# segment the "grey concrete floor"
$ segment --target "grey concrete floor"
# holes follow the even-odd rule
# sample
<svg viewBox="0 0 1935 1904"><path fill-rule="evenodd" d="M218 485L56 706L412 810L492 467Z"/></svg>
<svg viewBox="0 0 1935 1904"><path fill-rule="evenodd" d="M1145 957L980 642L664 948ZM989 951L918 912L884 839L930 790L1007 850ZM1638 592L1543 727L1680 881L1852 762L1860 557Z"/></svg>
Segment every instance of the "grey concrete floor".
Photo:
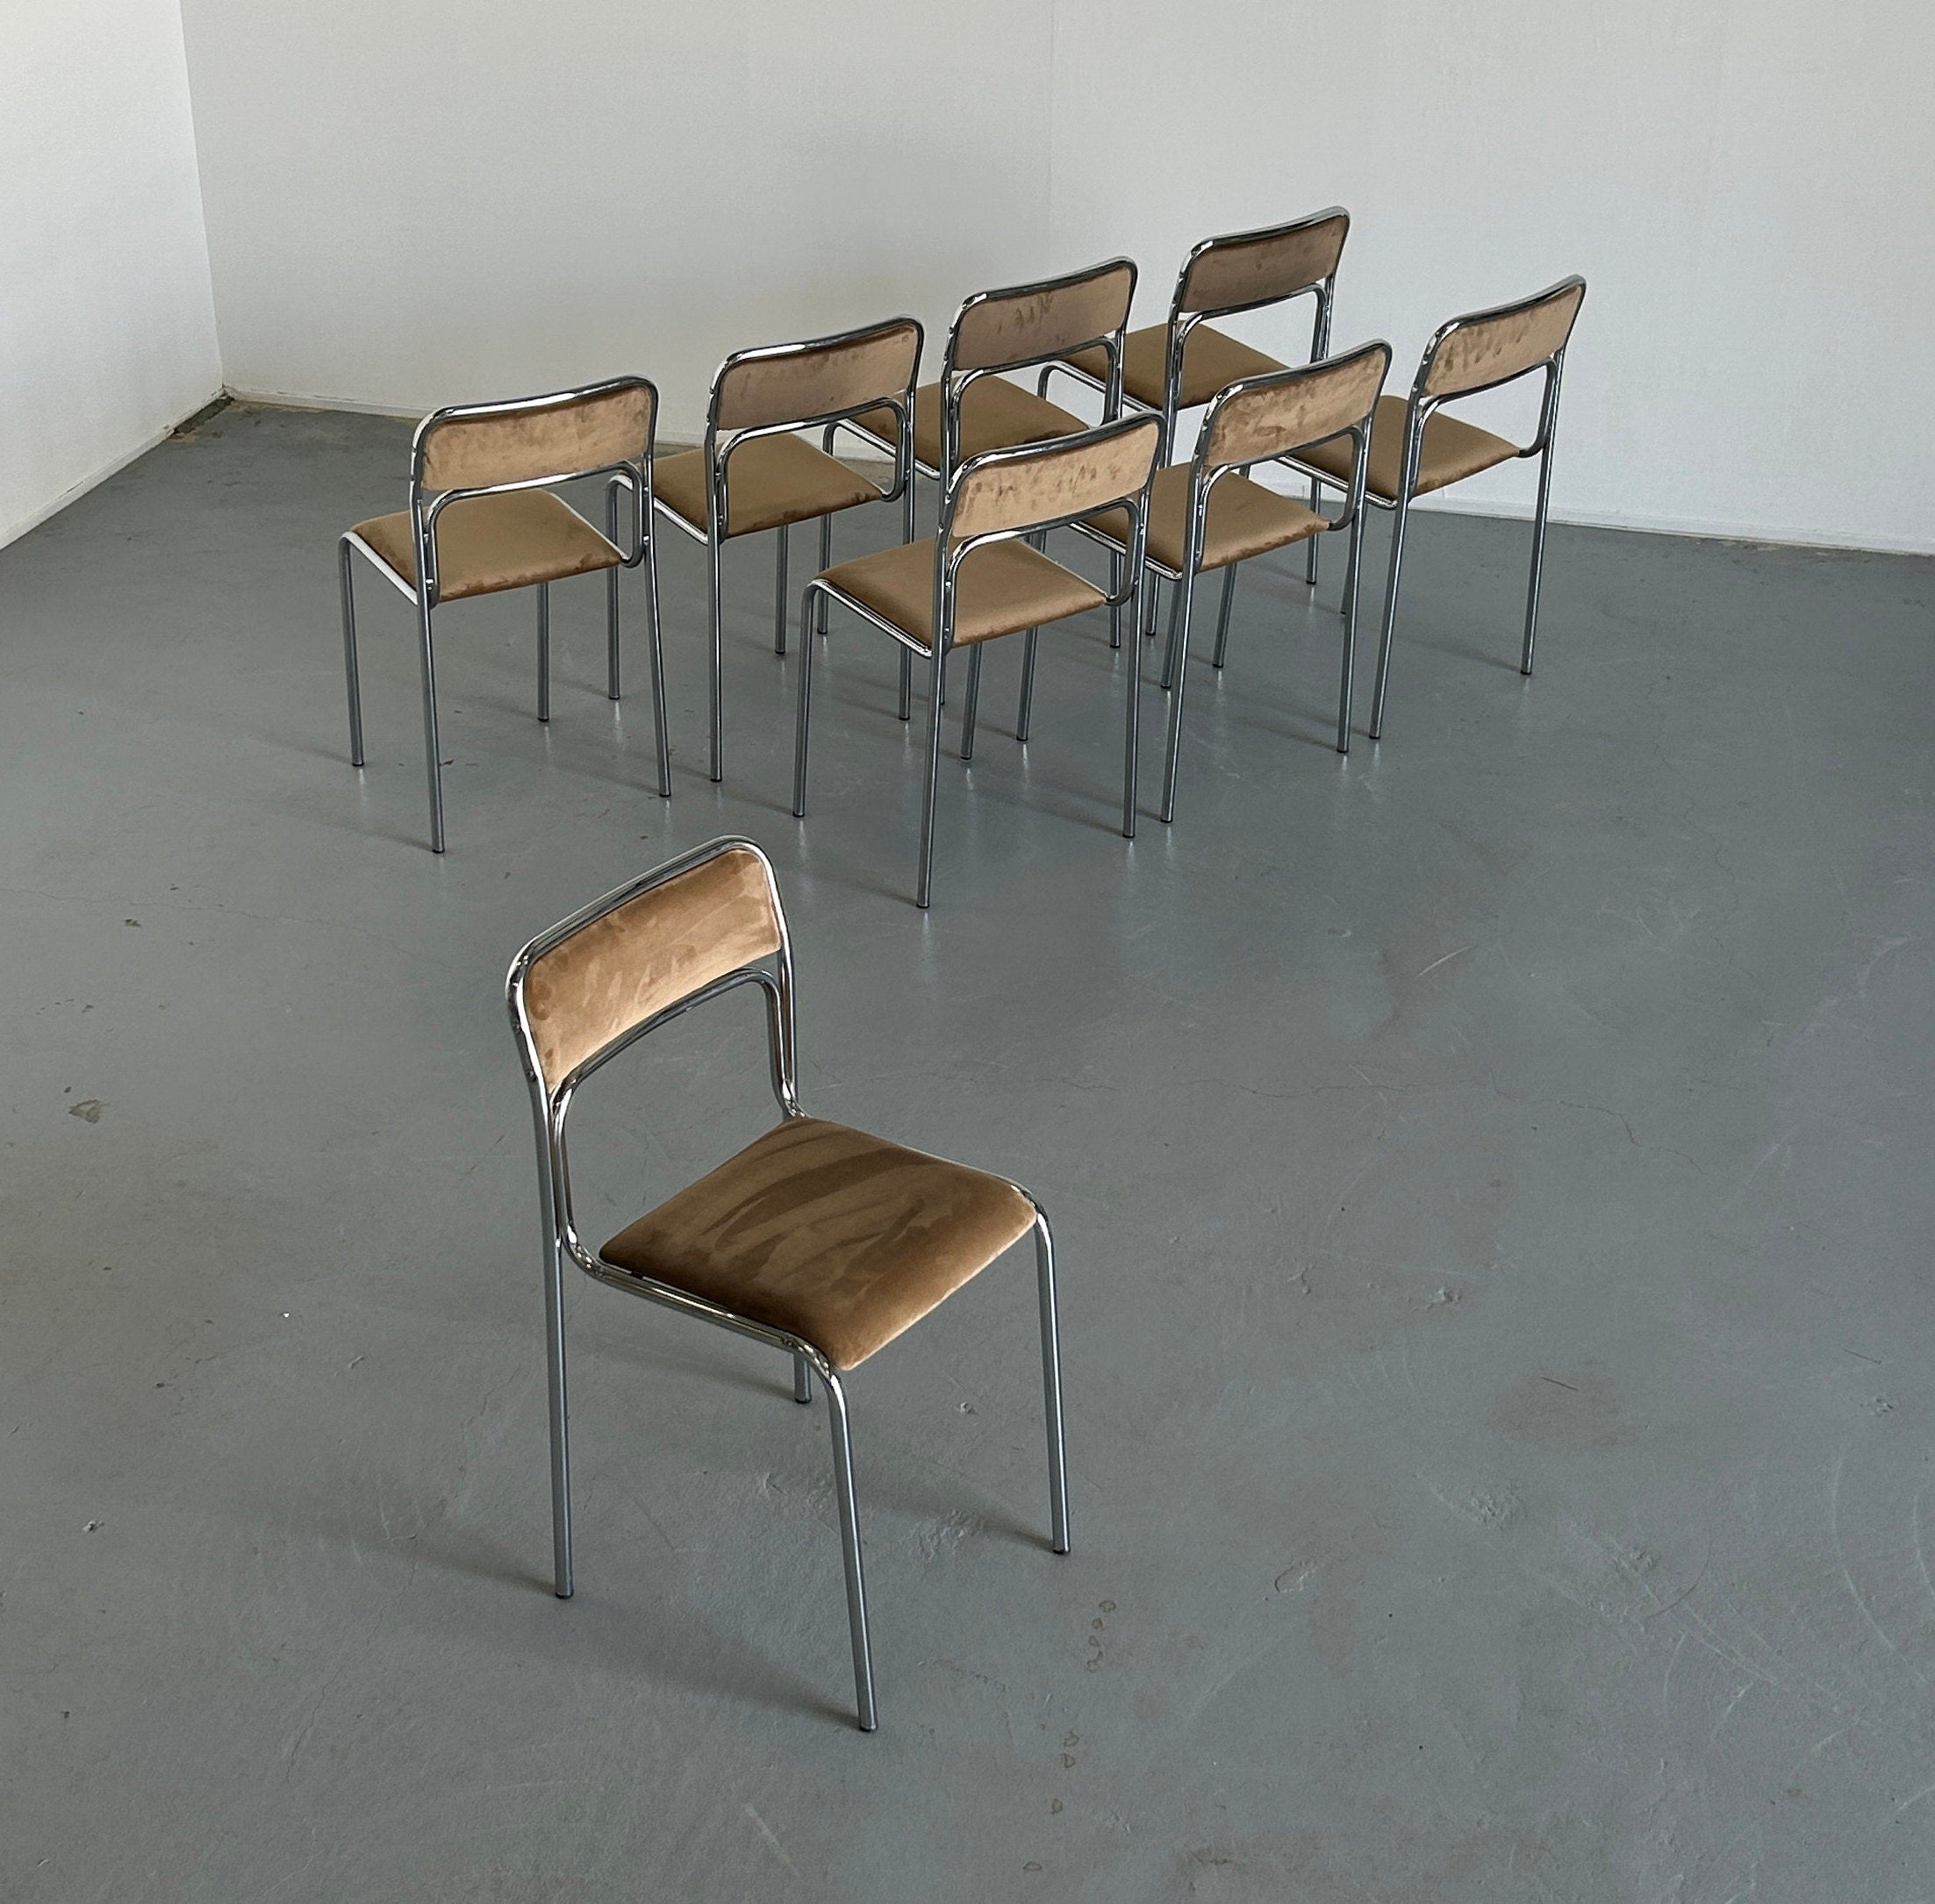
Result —
<svg viewBox="0 0 1935 1904"><path fill-rule="evenodd" d="M1014 648L990 657L978 758L943 762L936 905L910 906L917 763L881 643L839 626L820 683L814 813L789 816L791 669L770 653L770 543L731 551L727 783L705 782L699 560L684 543L664 555L677 798L652 794L641 642L621 713L603 699L599 587L559 591L555 719L534 724L529 598L453 608L442 641L451 852L428 855L406 612L365 591L366 775L346 765L332 539L400 497L407 429L384 420L236 410L154 453L0 556L0 865L7 992L0 1226L0 1894L11 1900L579 1899L1571 1900L1902 1904L1935 1895L1935 1293L1931 1291L1929 563L1558 530L1538 676L1514 669L1523 526L1438 516L1420 521L1387 740L1340 762L1325 742L1337 623L1275 560L1245 580L1226 678L1195 670L1178 823L1115 833L1121 668L1093 625L1045 642L1034 740L1013 742ZM675 850L730 829L770 848L793 914L808 1107L1013 1174L1039 1189L1061 1228L1077 1552L1049 1555L1029 1266L1006 1260L853 1380L883 1712L877 1736L855 1732L823 1412L792 1407L778 1358L588 1285L573 1285L579 1593L550 1595L534 1162L500 982L527 934ZM601 1235L764 1126L757 1017L743 997L681 1024L582 1106L587 1229Z"/></svg>

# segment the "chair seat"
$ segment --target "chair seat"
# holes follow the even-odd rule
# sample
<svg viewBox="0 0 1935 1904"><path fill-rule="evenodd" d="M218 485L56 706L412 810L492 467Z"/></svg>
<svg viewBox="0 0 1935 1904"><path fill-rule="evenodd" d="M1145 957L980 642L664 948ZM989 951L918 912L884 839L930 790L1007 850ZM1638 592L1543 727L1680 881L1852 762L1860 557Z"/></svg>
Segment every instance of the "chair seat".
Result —
<svg viewBox="0 0 1935 1904"><path fill-rule="evenodd" d="M555 494L535 489L471 497L452 503L438 516L434 528L439 600L443 602L550 582L623 565L622 553ZM395 572L414 589L417 575L410 514L405 512L359 523L353 531Z"/></svg>
<svg viewBox="0 0 1935 1904"><path fill-rule="evenodd" d="M959 458L963 460L987 450L1050 440L1089 428L1079 417L999 376L987 376L969 385L961 400ZM940 469L942 397L939 383L921 386L915 392L914 446L917 461L929 471ZM864 412L853 420L888 444L893 441L897 422L892 410L882 408Z"/></svg>
<svg viewBox="0 0 1935 1904"><path fill-rule="evenodd" d="M1239 473L1223 476L1210 492L1206 515L1202 571L1213 570L1322 533L1329 526L1327 519L1306 505L1273 492ZM1175 575L1183 564L1191 494L1191 467L1181 463L1158 471L1152 484L1147 535L1147 554L1156 563ZM1125 548L1131 533L1129 512L1118 508L1088 519L1087 526Z"/></svg>
<svg viewBox="0 0 1935 1904"><path fill-rule="evenodd" d="M957 578L955 645L964 646L994 639L1107 605L1103 591L1018 540L987 544L964 557ZM826 572L824 579L833 587L892 623L923 648L931 649L936 539L930 537L855 559Z"/></svg>
<svg viewBox="0 0 1935 1904"><path fill-rule="evenodd" d="M1036 1209L1009 1182L829 1121L801 1117L787 1120L625 1229L599 1252L605 1263L655 1279L806 1340L842 1371L857 1365L927 1314L1034 1228Z"/></svg>
<svg viewBox="0 0 1935 1904"><path fill-rule="evenodd" d="M795 435L784 433L752 439L730 452L727 462L727 539L790 525L880 499L881 490L842 463ZM697 448L656 461L653 474L655 498L703 535L707 524L709 482L705 451Z"/></svg>
<svg viewBox="0 0 1935 1904"><path fill-rule="evenodd" d="M1441 411L1433 414L1425 424L1415 494L1429 493L1520 455L1519 446ZM1402 397L1380 397L1373 421L1366 483L1368 492L1387 502L1395 500L1401 471L1407 402ZM1349 482L1353 460L1351 438L1344 435L1298 450L1295 462L1324 473L1341 485Z"/></svg>
<svg viewBox="0 0 1935 1904"><path fill-rule="evenodd" d="M1286 369L1283 363L1202 323L1192 329L1186 342L1182 371L1180 407L1186 410L1205 404L1229 383ZM1154 326L1127 333L1123 350L1123 389L1129 399L1148 409L1160 411L1165 404L1168 326ZM1070 354L1065 361L1100 382L1106 378L1107 357L1100 346Z"/></svg>

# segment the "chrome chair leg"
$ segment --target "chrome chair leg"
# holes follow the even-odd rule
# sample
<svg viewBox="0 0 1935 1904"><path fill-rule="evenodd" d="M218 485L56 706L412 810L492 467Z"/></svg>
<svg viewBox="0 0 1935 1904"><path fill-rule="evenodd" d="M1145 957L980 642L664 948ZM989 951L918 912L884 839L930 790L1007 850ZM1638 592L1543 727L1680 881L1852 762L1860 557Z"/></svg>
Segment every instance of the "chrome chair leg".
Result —
<svg viewBox="0 0 1935 1904"><path fill-rule="evenodd" d="M926 910L930 901L942 694L944 691L944 657L937 641L932 655L929 700L929 731L922 808L921 835L916 897L917 906Z"/></svg>
<svg viewBox="0 0 1935 1904"><path fill-rule="evenodd" d="M1521 675L1529 676L1532 672L1544 551L1546 535L1552 455L1550 441L1540 454L1540 471L1534 526L1521 667Z"/></svg>
<svg viewBox="0 0 1935 1904"><path fill-rule="evenodd" d="M707 538L710 732L709 738L709 777L715 784L722 780L722 618L720 548L715 537Z"/></svg>
<svg viewBox="0 0 1935 1904"><path fill-rule="evenodd" d="M1118 651L1122 644L1122 625L1124 601L1115 598L1110 610L1110 648ZM1110 576L1109 592L1112 598L1121 598L1122 593L1124 556L1117 553L1110 555Z"/></svg>
<svg viewBox="0 0 1935 1904"><path fill-rule="evenodd" d="M615 702L620 698L620 568L615 566L606 570L608 698ZM606 538L616 546L619 531L619 485L615 480L607 486Z"/></svg>
<svg viewBox="0 0 1935 1904"><path fill-rule="evenodd" d="M1319 580L1319 550L1322 537L1319 534L1308 538L1307 551L1306 579L1308 586L1315 587ZM1308 505L1313 513L1321 513L1321 483L1313 478L1310 487Z"/></svg>
<svg viewBox="0 0 1935 1904"><path fill-rule="evenodd" d="M1408 516L1408 499L1401 490L1394 511L1393 536L1386 598L1383 606L1369 737L1376 741L1381 736Z"/></svg>
<svg viewBox="0 0 1935 1904"><path fill-rule="evenodd" d="M971 762L973 748L984 646L978 644L970 652L966 692L962 719L962 736L960 757L964 762Z"/></svg>
<svg viewBox="0 0 1935 1904"><path fill-rule="evenodd" d="M1341 676L1337 748L1340 755L1348 755L1351 741L1354 693L1354 658L1360 585L1362 548L1362 510L1350 526L1346 575L1344 590Z"/></svg>
<svg viewBox="0 0 1935 1904"><path fill-rule="evenodd" d="M806 1357L796 1353L792 1357L794 1381L793 1399L798 1404L809 1406L812 1399L811 1378L811 1366Z"/></svg>
<svg viewBox="0 0 1935 1904"><path fill-rule="evenodd" d="M1184 591L1179 579L1170 583L1170 626L1160 682L1165 692L1174 688L1177 680L1179 617L1181 613Z"/></svg>
<svg viewBox="0 0 1935 1904"><path fill-rule="evenodd" d="M541 583L538 587L537 622L538 626L538 675L537 718L541 722L548 722L550 717L550 587L548 583Z"/></svg>
<svg viewBox="0 0 1935 1904"><path fill-rule="evenodd" d="M545 1203L546 1251L544 1299L554 1552L554 1591L557 1598L569 1599L574 1592L569 1463L568 1394L563 1292L563 1257L552 1213L552 1189L548 1163L540 1148L541 1191Z"/></svg>
<svg viewBox="0 0 1935 1904"><path fill-rule="evenodd" d="M1036 663L1039 629L1030 628L1025 634L1015 738L1024 744L1029 736Z"/></svg>
<svg viewBox="0 0 1935 1904"><path fill-rule="evenodd" d="M792 811L796 818L804 818L806 806L812 668L815 641L803 638L799 664L797 698L795 759ZM818 591L810 584L801 599L800 623L803 629L809 626L808 604Z"/></svg>
<svg viewBox="0 0 1935 1904"><path fill-rule="evenodd" d="M786 598L788 552L791 526L782 525L776 532L777 547L775 608L775 654L783 657L786 651L787 607Z"/></svg>
<svg viewBox="0 0 1935 1904"><path fill-rule="evenodd" d="M1224 569L1215 641L1211 665L1219 671L1224 665L1237 570L1237 565L1232 562Z"/></svg>
<svg viewBox="0 0 1935 1904"><path fill-rule="evenodd" d="M1170 703L1160 817L1165 823L1172 823L1180 744L1182 712L1186 681L1186 666L1195 573L1187 569L1172 588L1173 604L1172 621L1171 660L1174 669L1174 685Z"/></svg>
<svg viewBox="0 0 1935 1904"><path fill-rule="evenodd" d="M353 549L346 538L339 541L339 562L347 691L352 765L360 769L365 764L353 588Z"/></svg>
<svg viewBox="0 0 1935 1904"><path fill-rule="evenodd" d="M823 573L832 566L833 518L830 513L821 518L818 572ZM822 639L828 634L828 598L823 591L819 598L816 631ZM801 627L804 634L806 623L802 619Z"/></svg>
<svg viewBox="0 0 1935 1904"><path fill-rule="evenodd" d="M1126 840L1135 839L1138 796L1140 707L1143 661L1140 643L1131 643L1124 662L1127 701L1125 724L1124 784L1122 832Z"/></svg>
<svg viewBox="0 0 1935 1904"><path fill-rule="evenodd" d="M857 1527L848 1414L842 1385L829 1366L822 1364L819 1371L828 1396L843 1557L859 1729L871 1733L878 1725L861 1549Z"/></svg>
<svg viewBox="0 0 1935 1904"><path fill-rule="evenodd" d="M431 609L419 595L419 616L424 727L431 821L431 850L441 855L445 849L445 832L441 774L441 768L436 707Z"/></svg>
<svg viewBox="0 0 1935 1904"><path fill-rule="evenodd" d="M672 791L670 763L668 726L655 540L646 540L643 555L647 588L649 667L651 677L659 795L670 798Z"/></svg>
<svg viewBox="0 0 1935 1904"><path fill-rule="evenodd" d="M1047 1216L1037 1203L1035 1234L1051 1514L1052 1551L1065 1555L1071 1551L1057 1299L1052 1237Z"/></svg>
<svg viewBox="0 0 1935 1904"><path fill-rule="evenodd" d="M899 719L904 722L911 720L913 653L909 648L896 644L899 649L899 691L898 712Z"/></svg>

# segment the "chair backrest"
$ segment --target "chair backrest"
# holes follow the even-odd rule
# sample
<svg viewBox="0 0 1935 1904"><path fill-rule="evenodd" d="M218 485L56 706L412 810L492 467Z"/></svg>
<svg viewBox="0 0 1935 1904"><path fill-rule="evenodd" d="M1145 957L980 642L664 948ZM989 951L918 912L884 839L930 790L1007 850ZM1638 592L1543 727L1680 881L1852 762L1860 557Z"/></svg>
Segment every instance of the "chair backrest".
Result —
<svg viewBox="0 0 1935 1904"><path fill-rule="evenodd" d="M914 382L922 345L922 326L912 317L902 317L821 339L741 351L727 360L715 378L712 401L713 428L727 432L801 425L891 402L907 404Z"/></svg>
<svg viewBox="0 0 1935 1904"><path fill-rule="evenodd" d="M527 946L512 968L509 989L513 1015L529 1045L548 1100L567 1077L649 1020L756 961L785 951L784 915L770 863L750 841L722 839L607 896Z"/></svg>
<svg viewBox="0 0 1935 1904"><path fill-rule="evenodd" d="M616 465L643 463L651 454L656 405L656 389L644 378L625 377L579 390L494 404L451 407L435 412L420 424L414 440L414 469L421 486L439 491L560 481Z"/></svg>
<svg viewBox="0 0 1935 1904"><path fill-rule="evenodd" d="M1350 215L1342 206L1333 206L1279 226L1210 239L1194 247L1179 274L1174 307L1176 314L1215 315L1283 301L1317 289L1336 273L1349 229Z"/></svg>
<svg viewBox="0 0 1935 1904"><path fill-rule="evenodd" d="M1059 278L975 294L964 303L955 319L948 345L947 367L949 373L1017 369L1053 359L1117 334L1125 327L1136 282L1136 267L1127 258L1118 258Z"/></svg>
<svg viewBox="0 0 1935 1904"><path fill-rule="evenodd" d="M1524 300L1455 319L1443 326L1427 349L1417 381L1420 395L1443 399L1495 386L1549 364L1566 345L1587 290L1584 278L1574 275Z"/></svg>
<svg viewBox="0 0 1935 1904"><path fill-rule="evenodd" d="M950 490L944 513L948 540L956 544L983 535L1015 532L1085 516L1142 497L1152 478L1164 435L1160 419L1145 413L1042 444L989 451L964 463Z"/></svg>
<svg viewBox="0 0 1935 1904"><path fill-rule="evenodd" d="M1248 379L1228 387L1213 403L1202 426L1200 461L1208 470L1272 460L1365 424L1372 414L1390 366L1392 352L1388 342L1378 340L1313 364Z"/></svg>

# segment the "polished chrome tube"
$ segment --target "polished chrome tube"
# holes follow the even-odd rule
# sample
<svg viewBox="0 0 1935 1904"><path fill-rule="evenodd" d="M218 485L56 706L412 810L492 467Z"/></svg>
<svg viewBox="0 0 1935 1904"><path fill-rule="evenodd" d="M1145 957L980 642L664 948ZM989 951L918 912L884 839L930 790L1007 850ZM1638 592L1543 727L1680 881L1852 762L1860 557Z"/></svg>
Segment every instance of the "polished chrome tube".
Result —
<svg viewBox="0 0 1935 1904"><path fill-rule="evenodd" d="M1393 515L1393 534L1387 591L1382 613L1379 653L1369 735L1373 741L1381 737L1409 502L1417 476L1422 445L1423 419L1416 416L1415 407L1407 422L1407 440Z"/></svg>
<svg viewBox="0 0 1935 1904"><path fill-rule="evenodd" d="M346 678L352 766L361 769L365 763L353 588L353 550L347 538L339 540L339 563Z"/></svg>
<svg viewBox="0 0 1935 1904"><path fill-rule="evenodd" d="M1532 672L1544 555L1546 536L1552 462L1552 447L1549 433L1541 456L1520 671L1528 676Z"/></svg>
<svg viewBox="0 0 1935 1904"><path fill-rule="evenodd" d="M431 607L426 589L419 587L419 620L424 728L431 822L431 849L439 855L446 849L438 722L436 709Z"/></svg>
<svg viewBox="0 0 1935 1904"><path fill-rule="evenodd" d="M973 749L984 646L977 643L970 651L967 684L962 720L962 735L960 757L964 762L971 761Z"/></svg>
<svg viewBox="0 0 1935 1904"><path fill-rule="evenodd" d="M945 647L942 631L936 629L930 668L929 732L922 804L921 837L915 904L923 910L929 905L936 801L942 700L944 686Z"/></svg>
<svg viewBox="0 0 1935 1904"><path fill-rule="evenodd" d="M1352 519L1350 528L1343 609L1344 619L1337 751L1348 755L1351 741L1354 692L1354 660L1361 570L1363 518L1361 509Z"/></svg>
<svg viewBox="0 0 1935 1904"><path fill-rule="evenodd" d="M550 591L548 583L540 583L538 586L537 619L538 644L538 675L537 718L541 722L548 722L550 716Z"/></svg>
<svg viewBox="0 0 1935 1904"><path fill-rule="evenodd" d="M811 1365L804 1356L795 1353L792 1356L794 1384L793 1399L799 1404L809 1406L812 1399L811 1377Z"/></svg>
<svg viewBox="0 0 1935 1904"><path fill-rule="evenodd" d="M1230 563L1224 570L1219 610L1216 636L1212 659L1212 667L1221 670L1224 664L1236 576L1237 564ZM1309 540L1313 549L1319 538L1313 535Z"/></svg>
<svg viewBox="0 0 1935 1904"><path fill-rule="evenodd" d="M544 1220L544 1297L554 1550L554 1590L557 1598L567 1599L573 1594L569 1457L568 1395L563 1295L562 1254L558 1235L548 1127L541 1130L539 1146L540 1183ZM548 1127L548 1117L541 1106L540 1121Z"/></svg>
<svg viewBox="0 0 1935 1904"><path fill-rule="evenodd" d="M651 677L659 794L669 798L672 791L669 750L668 719L663 655L655 535L644 542L643 554L647 588L649 665ZM649 503L641 497L639 504L642 523L650 524Z"/></svg>
<svg viewBox="0 0 1935 1904"><path fill-rule="evenodd" d="M808 637L802 640L797 694L796 741L792 811L796 818L804 818L806 806L812 671L815 642ZM808 605L816 594L825 595L817 581L809 584L801 598L800 625L803 630L809 627Z"/></svg>
<svg viewBox="0 0 1935 1904"><path fill-rule="evenodd" d="M1026 742L1029 735L1036 655L1039 630L1030 627L1025 634L1016 725L1016 738L1019 742ZM1119 613L1120 605L1112 610L1112 619Z"/></svg>
<svg viewBox="0 0 1935 1904"><path fill-rule="evenodd" d="M775 654L783 657L786 651L787 605L786 598L788 552L790 538L790 525L780 525L776 533Z"/></svg>
<svg viewBox="0 0 1935 1904"><path fill-rule="evenodd" d="M876 1730L878 1723L861 1549L857 1524L847 1405L842 1384L828 1364L819 1371L828 1395L856 1689L858 1726L864 1732Z"/></svg>
<svg viewBox="0 0 1935 1904"><path fill-rule="evenodd" d="M606 570L608 698L617 702L620 698L620 566L615 566ZM621 484L615 480L606 485L606 539L617 547L619 523L619 493ZM642 539L642 513L641 533Z"/></svg>
<svg viewBox="0 0 1935 1904"><path fill-rule="evenodd" d="M1071 1551L1070 1516L1068 1505L1057 1297L1052 1237L1047 1217L1036 1204L1036 1238L1045 1419L1048 1447L1053 1552L1065 1555Z"/></svg>
<svg viewBox="0 0 1935 1904"><path fill-rule="evenodd" d="M722 622L720 548L715 509L711 516L707 537L709 677L709 777L715 784L722 780Z"/></svg>

